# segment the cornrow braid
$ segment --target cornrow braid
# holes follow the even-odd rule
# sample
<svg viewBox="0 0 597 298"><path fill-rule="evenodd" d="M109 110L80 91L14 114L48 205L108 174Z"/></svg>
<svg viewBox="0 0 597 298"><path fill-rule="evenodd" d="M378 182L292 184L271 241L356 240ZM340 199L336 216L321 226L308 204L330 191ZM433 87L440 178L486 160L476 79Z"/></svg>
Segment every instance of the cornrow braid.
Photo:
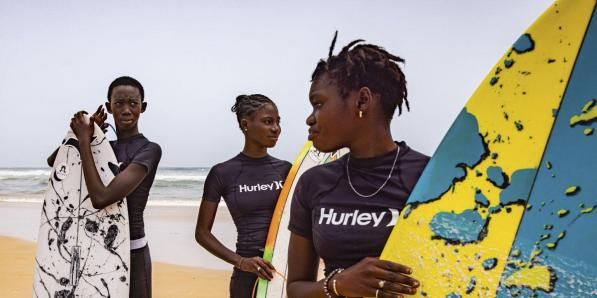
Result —
<svg viewBox="0 0 597 298"><path fill-rule="evenodd" d="M359 39L351 42L343 48L337 55L333 55L333 50L338 36L336 31L326 60L320 59L311 77L312 82L321 77L325 74L337 84L342 98L346 98L349 92L357 90L363 87L368 87L371 91L380 95L384 115L387 119L391 120L397 107L401 115L403 104L410 110L407 94L405 75L397 63L404 63L405 60L388 52L382 47L371 44L363 44L364 40Z"/></svg>
<svg viewBox="0 0 597 298"><path fill-rule="evenodd" d="M231 107L231 111L236 114L237 119L239 126L242 131L241 122L242 117L251 117L254 113L267 104L270 104L276 107L275 103L270 99L266 96L261 94L253 94L249 95L241 95L237 96L235 104Z"/></svg>

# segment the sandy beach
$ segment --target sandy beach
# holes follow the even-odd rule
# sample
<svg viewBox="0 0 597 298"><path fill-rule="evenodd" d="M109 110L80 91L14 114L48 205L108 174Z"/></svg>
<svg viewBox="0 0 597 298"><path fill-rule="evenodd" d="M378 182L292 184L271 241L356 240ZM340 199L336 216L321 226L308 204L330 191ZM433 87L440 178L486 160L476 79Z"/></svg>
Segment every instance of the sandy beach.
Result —
<svg viewBox="0 0 597 298"><path fill-rule="evenodd" d="M228 285L232 266L214 257L198 245L194 239L194 229L198 208L194 206L148 206L145 214L146 231L151 251L153 266L153 297L228 297ZM0 201L0 297L31 297L32 281L41 203L5 202ZM233 249L236 236L234 225L226 209L220 208L214 226L214 233L224 244Z"/></svg>

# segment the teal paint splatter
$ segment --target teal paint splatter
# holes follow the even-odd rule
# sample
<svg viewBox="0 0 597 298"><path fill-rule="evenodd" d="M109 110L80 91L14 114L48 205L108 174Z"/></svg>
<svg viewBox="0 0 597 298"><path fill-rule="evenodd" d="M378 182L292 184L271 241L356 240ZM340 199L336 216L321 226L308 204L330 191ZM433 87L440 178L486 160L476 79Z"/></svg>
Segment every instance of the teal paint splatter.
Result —
<svg viewBox="0 0 597 298"><path fill-rule="evenodd" d="M505 173L502 171L501 167L496 166L492 166L487 168L487 180L493 184L497 187L502 188L506 186L508 181L507 182L507 177Z"/></svg>
<svg viewBox="0 0 597 298"><path fill-rule="evenodd" d="M507 59L504 61L504 65L506 68L510 68L513 64L514 66L515 61L512 59Z"/></svg>
<svg viewBox="0 0 597 298"><path fill-rule="evenodd" d="M515 171L512 175L510 183L508 187L503 190L500 194L500 201L502 205L505 205L518 202L526 202L529 194L530 188L536 173L536 169L531 168L529 169L523 169Z"/></svg>
<svg viewBox="0 0 597 298"><path fill-rule="evenodd" d="M535 43L530 34L526 33L519 37L519 39L514 43L513 48L513 50L517 52L518 54L522 54L534 50Z"/></svg>
<svg viewBox="0 0 597 298"><path fill-rule="evenodd" d="M407 205L403 210L402 215L403 213L403 218L406 219L407 219L410 214L412 210L412 209L411 205Z"/></svg>
<svg viewBox="0 0 597 298"><path fill-rule="evenodd" d="M490 203L488 199L487 199L485 195L484 195L480 191L475 194L475 202L484 207L488 207Z"/></svg>
<svg viewBox="0 0 597 298"><path fill-rule="evenodd" d="M499 80L499 77L495 76L491 78L489 82L490 85L492 86L496 84Z"/></svg>
<svg viewBox="0 0 597 298"><path fill-rule="evenodd" d="M463 109L438 148L437 152L427 165L409 199L409 202L415 209L418 204L425 203L436 200L443 194L449 190L455 183L464 179L466 175L465 167L472 168L489 155L488 151L482 137L479 133L479 129L477 119L465 109ZM462 150L462 148L467 148L467 150Z"/></svg>
<svg viewBox="0 0 597 298"><path fill-rule="evenodd" d="M484 260L482 264L484 269L485 270L490 270L494 268L497 264L497 258L490 258L485 260Z"/></svg>
<svg viewBox="0 0 597 298"><path fill-rule="evenodd" d="M469 294L474 291L474 290L476 286L476 277L473 276L469 282L468 286L467 284L466 294Z"/></svg>
<svg viewBox="0 0 597 298"><path fill-rule="evenodd" d="M442 212L438 213L434 216L429 224L430 228L434 234L433 238L446 240L450 243L461 244L477 242L485 236L485 227L487 220L482 218L479 213L473 210L466 210L459 214L448 212Z"/></svg>

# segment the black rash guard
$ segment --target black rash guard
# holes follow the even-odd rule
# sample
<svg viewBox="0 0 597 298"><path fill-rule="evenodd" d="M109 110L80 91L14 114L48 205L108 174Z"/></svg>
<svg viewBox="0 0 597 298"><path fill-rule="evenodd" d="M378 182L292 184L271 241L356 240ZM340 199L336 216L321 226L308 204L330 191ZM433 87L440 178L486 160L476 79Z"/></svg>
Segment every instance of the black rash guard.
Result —
<svg viewBox="0 0 597 298"><path fill-rule="evenodd" d="M223 197L235 224L238 234L236 246L236 253L244 257L262 256L269 227L278 197L285 179L291 167L290 163L267 155L262 158L251 158L241 153L228 161L218 164L211 168L204 185L203 199L212 202L218 203L221 197Z"/></svg>
<svg viewBox="0 0 597 298"><path fill-rule="evenodd" d="M160 146L156 143L150 141L141 134L126 138L119 138L118 140L110 142L112 146L117 159L120 163L120 170L123 171L126 167L132 163L136 163L145 167L147 171L145 178L134 191L127 196L127 202L131 240L139 239L145 236L144 229L143 213L147 203L149 192L154 180L159 162L162 154Z"/></svg>
<svg viewBox="0 0 597 298"><path fill-rule="evenodd" d="M356 194L349 185L346 168L348 154L336 161L315 167L304 173L300 178L293 196L289 226L290 231L298 235L312 240L316 252L324 261L326 275L336 268L348 268L366 257L376 257L380 255L401 211L404 207L408 197L430 158L408 147L404 142L400 142L398 157L393 173L387 184L373 197L365 198ZM389 174L397 152L393 150L378 157L364 159L350 158L349 165L350 180L357 191L364 195L372 194L383 185Z"/></svg>
<svg viewBox="0 0 597 298"><path fill-rule="evenodd" d="M146 176L136 189L126 197L129 217L130 236L131 240L139 239L145 237L144 226L143 213L147 203L150 189L153 184L159 162L161 158L161 147L156 143L151 142L141 134L134 136L123 138L110 142L112 146L117 159L120 163L120 170L122 171L130 164L135 163L144 166L147 171ZM152 296L151 259L148 244L143 247L131 251L131 265L130 278L129 297L134 298L146 298Z"/></svg>

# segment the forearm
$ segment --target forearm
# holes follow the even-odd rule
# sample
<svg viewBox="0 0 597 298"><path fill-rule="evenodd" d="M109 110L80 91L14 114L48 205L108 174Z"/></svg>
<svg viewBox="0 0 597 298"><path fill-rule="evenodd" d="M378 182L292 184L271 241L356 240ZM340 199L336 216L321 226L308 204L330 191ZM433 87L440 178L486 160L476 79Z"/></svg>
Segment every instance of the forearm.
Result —
<svg viewBox="0 0 597 298"><path fill-rule="evenodd" d="M58 152L60 147L57 147L54 152L47 158L47 163L49 167L53 167L53 165L57 156Z"/></svg>
<svg viewBox="0 0 597 298"><path fill-rule="evenodd" d="M324 290L324 280L317 281L319 262L319 257L314 248L311 237L304 237L292 233L289 241L288 258L288 278L287 291L289 297L327 297Z"/></svg>
<svg viewBox="0 0 597 298"><path fill-rule="evenodd" d="M217 257L237 267L242 257L226 247L208 230L204 230L202 231L198 231L196 235L196 241L203 247L211 253Z"/></svg>
<svg viewBox="0 0 597 298"><path fill-rule="evenodd" d="M327 298L327 297L324 291L324 279L316 282L310 281L298 281L290 282L287 287L288 293L288 298L299 297L322 298Z"/></svg>
<svg viewBox="0 0 597 298"><path fill-rule="evenodd" d="M84 141L79 144L84 176L88 192L93 206L97 209L101 209L118 200L109 197L107 187L103 184L95 166L90 144Z"/></svg>

